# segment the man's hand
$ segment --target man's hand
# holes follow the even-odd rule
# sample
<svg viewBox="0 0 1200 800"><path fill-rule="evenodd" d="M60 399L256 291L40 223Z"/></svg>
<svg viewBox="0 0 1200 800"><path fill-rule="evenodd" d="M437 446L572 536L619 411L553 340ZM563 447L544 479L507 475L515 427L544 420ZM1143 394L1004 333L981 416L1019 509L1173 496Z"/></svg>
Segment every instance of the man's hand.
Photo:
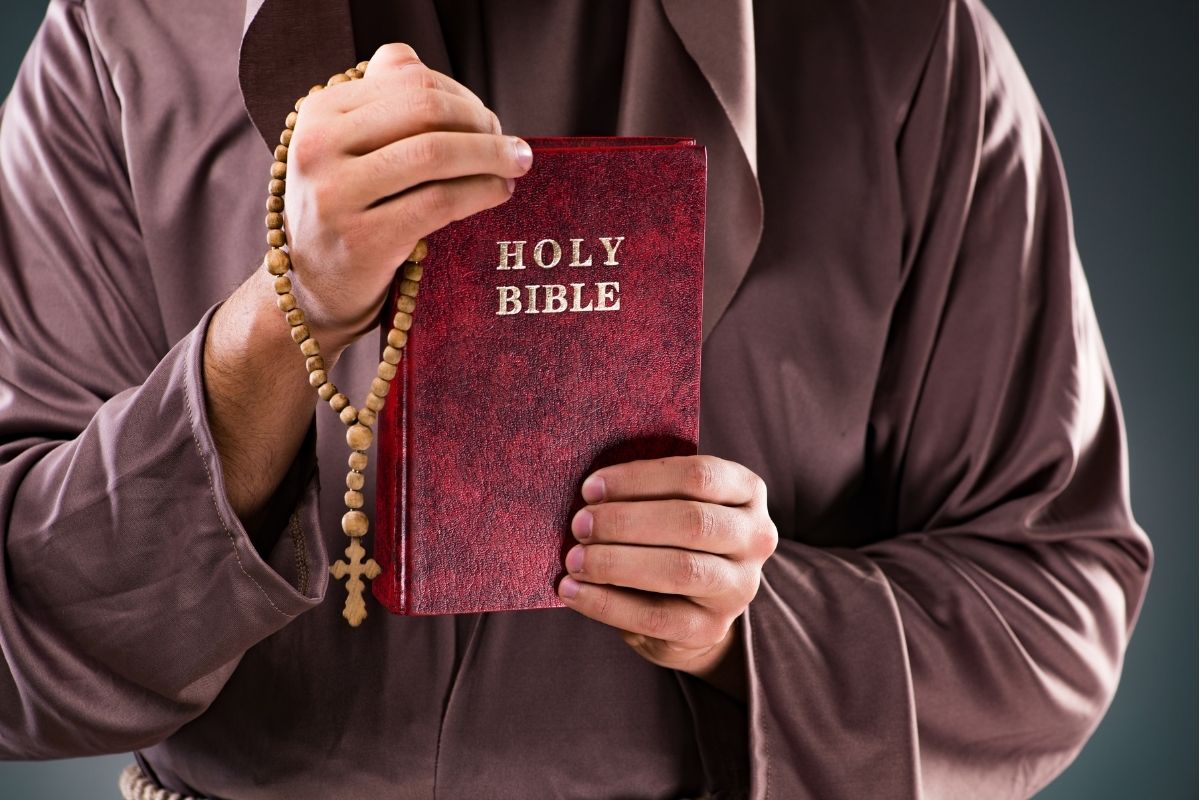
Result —
<svg viewBox="0 0 1200 800"><path fill-rule="evenodd" d="M571 528L579 542L565 557L568 574L559 584L559 595L570 608L619 629L625 642L653 664L694 674L745 700L740 653L735 623L758 591L762 564L775 552L779 533L767 512L766 484L753 472L740 464L708 455L633 461L599 469L584 481L581 494L589 504L575 514Z"/></svg>
<svg viewBox="0 0 1200 800"><path fill-rule="evenodd" d="M532 162L532 150L518 137L502 135L499 118L462 84L422 64L410 46L395 42L377 49L362 80L344 82L310 94L303 102L288 151L285 223L294 274L309 327L318 332L324 349L343 347L377 326L376 319L398 266L410 255L418 240L451 222L508 200L516 178L526 173Z"/></svg>

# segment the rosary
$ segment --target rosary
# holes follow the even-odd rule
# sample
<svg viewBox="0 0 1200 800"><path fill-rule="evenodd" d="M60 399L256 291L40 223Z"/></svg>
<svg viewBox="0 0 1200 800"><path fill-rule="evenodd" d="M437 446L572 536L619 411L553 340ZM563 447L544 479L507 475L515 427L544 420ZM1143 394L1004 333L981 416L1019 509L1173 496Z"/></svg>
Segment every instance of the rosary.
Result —
<svg viewBox="0 0 1200 800"><path fill-rule="evenodd" d="M305 316L292 291L292 282L286 274L291 266L283 220L288 148L304 97L300 97L287 117L271 167L265 220L269 249L264 258L263 266L274 278L277 305L291 327L291 337L306 358L305 365L311 385L347 427L346 440L350 450L344 500L347 510L342 519L342 530L351 542L344 552L347 560L338 560L329 569L336 580L346 578L347 595L342 615L353 626L357 627L367 615L363 593L366 587L364 580L377 577L381 569L374 559L362 560L366 553L360 541L368 531L369 519L362 509L364 502L362 491L368 451L374 436L372 430L398 368L408 336L423 267L419 264L428 251L426 241L421 238L405 262L393 319L376 373L362 408L355 408L329 379L319 345L305 323ZM308 95L332 85L362 78L369 64L365 60L345 72L334 75L326 83L313 86Z"/></svg>

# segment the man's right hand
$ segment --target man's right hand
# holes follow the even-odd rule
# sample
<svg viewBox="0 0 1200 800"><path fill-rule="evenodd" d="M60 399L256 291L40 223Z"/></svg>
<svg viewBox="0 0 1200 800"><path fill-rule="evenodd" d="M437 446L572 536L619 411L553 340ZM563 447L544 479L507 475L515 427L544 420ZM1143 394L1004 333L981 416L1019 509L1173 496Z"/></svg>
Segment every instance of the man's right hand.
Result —
<svg viewBox="0 0 1200 800"><path fill-rule="evenodd" d="M450 222L504 202L512 195L513 179L527 173L533 157L526 143L516 137L503 135L498 118L476 95L453 79L423 65L410 45L396 43L381 46L371 59L364 79L334 85L309 95L303 102L289 147L285 217L294 281L308 325L326 353L339 352L361 335L373 329L397 267L410 255L418 240Z"/></svg>

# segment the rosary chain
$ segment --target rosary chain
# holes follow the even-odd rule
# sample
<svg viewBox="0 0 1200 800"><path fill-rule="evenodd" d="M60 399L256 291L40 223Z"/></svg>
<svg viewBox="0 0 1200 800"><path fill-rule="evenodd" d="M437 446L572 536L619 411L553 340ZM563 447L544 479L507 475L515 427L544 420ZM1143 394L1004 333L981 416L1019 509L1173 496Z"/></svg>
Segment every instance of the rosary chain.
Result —
<svg viewBox="0 0 1200 800"><path fill-rule="evenodd" d="M368 461L367 453L373 441L373 429L395 376L407 342L423 267L420 263L428 253L426 239L420 239L404 264L393 319L369 393L360 409L351 405L348 397L331 382L318 342L305 322L305 315L292 291L292 283L287 274L292 267L283 218L288 149L304 99L330 86L364 77L369 62L363 61L345 72L336 74L323 84L314 85L305 97L299 98L286 119L270 170L265 222L269 249L264 257L263 267L273 277L277 306L290 326L292 338L306 358L305 364L310 384L347 427L346 440L350 450L344 500L347 510L342 518L342 531L351 541L345 550L346 560L339 560L328 568L336 580L347 578L347 595L342 615L355 628L367 617L364 597L365 581L379 576L380 567L374 559L362 560L366 553L360 541L368 532L369 520L363 509L364 472Z"/></svg>

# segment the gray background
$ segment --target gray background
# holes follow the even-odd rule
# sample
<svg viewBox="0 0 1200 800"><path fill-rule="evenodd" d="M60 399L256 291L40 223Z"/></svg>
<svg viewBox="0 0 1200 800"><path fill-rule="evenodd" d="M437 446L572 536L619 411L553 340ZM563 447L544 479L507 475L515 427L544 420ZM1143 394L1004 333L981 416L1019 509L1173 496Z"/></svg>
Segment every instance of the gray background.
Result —
<svg viewBox="0 0 1200 800"><path fill-rule="evenodd" d="M1038 798L1172 798L1197 796L1197 439L1197 61L1197 6L1187 2L1128 3L1105 0L991 0L989 5L1007 31L1043 103L1063 155L1072 198L1078 243L1117 381L1129 435L1133 506L1138 520L1152 537L1158 560L1144 610L1129 651L1120 688L1109 713L1076 762ZM115 778L128 755L33 764L0 763L0 798L116 798ZM6 95L24 51L44 11L44 3L0 0L0 95Z"/></svg>

